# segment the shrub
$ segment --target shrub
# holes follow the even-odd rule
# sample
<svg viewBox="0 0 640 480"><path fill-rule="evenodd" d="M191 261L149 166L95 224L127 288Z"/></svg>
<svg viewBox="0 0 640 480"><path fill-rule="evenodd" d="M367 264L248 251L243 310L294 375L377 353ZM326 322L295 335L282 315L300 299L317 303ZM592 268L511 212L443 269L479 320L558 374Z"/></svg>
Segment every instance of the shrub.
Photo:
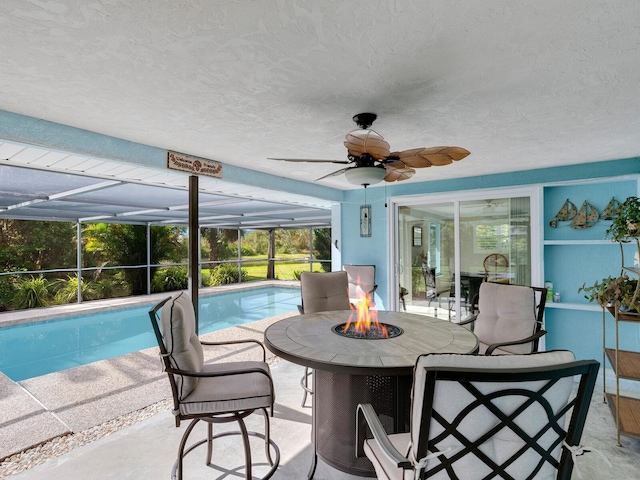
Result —
<svg viewBox="0 0 640 480"><path fill-rule="evenodd" d="M71 275L66 278L55 281L54 286L57 290L55 296L55 303L59 304L63 304L77 302L78 298L78 279L77 275ZM93 282L89 281L83 279L81 284L82 300L94 300L98 298Z"/></svg>
<svg viewBox="0 0 640 480"><path fill-rule="evenodd" d="M154 274L152 281L152 291L156 293L170 291L183 290L188 288L188 271L187 267L177 266L171 267L163 267L158 269Z"/></svg>
<svg viewBox="0 0 640 480"><path fill-rule="evenodd" d="M50 305L51 301L51 294L49 290L50 285L46 278L41 275L37 277L32 277L18 281L12 303L14 309L22 309L46 306Z"/></svg>
<svg viewBox="0 0 640 480"><path fill-rule="evenodd" d="M105 299L126 296L130 294L130 289L128 283L124 280L122 275L118 275L111 278L102 278L94 282L94 289L96 294L96 298L101 298Z"/></svg>
<svg viewBox="0 0 640 480"><path fill-rule="evenodd" d="M11 304L12 295L13 289L13 285L10 279L4 276L0 277L0 311L5 311L9 309Z"/></svg>
<svg viewBox="0 0 640 480"><path fill-rule="evenodd" d="M208 269L205 269L201 270L201 282L203 287L208 287L213 286L212 279L213 275L213 271Z"/></svg>
<svg viewBox="0 0 640 480"><path fill-rule="evenodd" d="M239 283L238 272L238 267L234 264L222 264L217 267L212 273L211 278L211 285L216 286L230 284ZM245 281L247 273L245 269L241 269L242 281Z"/></svg>

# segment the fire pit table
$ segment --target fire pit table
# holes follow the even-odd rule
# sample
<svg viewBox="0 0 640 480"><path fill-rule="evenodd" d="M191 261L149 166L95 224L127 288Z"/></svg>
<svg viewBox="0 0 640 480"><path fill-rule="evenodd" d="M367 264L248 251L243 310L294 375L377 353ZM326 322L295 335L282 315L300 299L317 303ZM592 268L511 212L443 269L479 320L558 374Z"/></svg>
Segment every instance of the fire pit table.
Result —
<svg viewBox="0 0 640 480"><path fill-rule="evenodd" d="M388 433L408 431L411 386L414 365L418 356L427 353L475 353L478 349L477 338L467 329L448 321L426 316L390 311L378 311L378 320L387 327L393 327L394 337L385 339L377 335L373 338L345 335L344 328L352 319L355 311L346 310L307 314L286 318L271 325L265 332L265 345L272 352L285 360L314 369L312 404L312 439L314 454L308 478L313 478L318 454L327 464L344 472L360 476L375 477L373 467L368 458L355 458L355 411L358 403L369 403L373 405Z"/></svg>

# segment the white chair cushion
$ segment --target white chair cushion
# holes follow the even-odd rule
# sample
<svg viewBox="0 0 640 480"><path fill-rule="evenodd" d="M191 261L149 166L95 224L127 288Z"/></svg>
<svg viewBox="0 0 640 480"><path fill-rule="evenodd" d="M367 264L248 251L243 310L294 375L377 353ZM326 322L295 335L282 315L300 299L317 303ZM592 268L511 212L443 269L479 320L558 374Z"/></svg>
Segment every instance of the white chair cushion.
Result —
<svg viewBox="0 0 640 480"><path fill-rule="evenodd" d="M425 368L452 367L467 369L507 369L528 368L567 363L574 361L574 355L568 351L552 351L528 355L487 356L451 355L442 354L422 356L418 358L415 370L412 398L412 416L411 420L412 442L417 442L422 413L425 383ZM435 387L433 408L443 416L446 421L451 421L476 398L457 382L439 381ZM478 448L497 463L501 463L501 459L524 445L523 439L506 427ZM466 438L473 441L489 429L501 422L484 407L478 407L461 422L457 429ZM490 473L487 466L472 455L467 455L454 464L457 477L471 480L481 478ZM546 421L547 415L537 403L528 408L516 418L515 423L532 436ZM572 390L573 378L566 378L560 380L544 395L556 413L566 405ZM530 471L533 465L537 464L540 457L532 450L512 464L507 471L515 478L521 477L523 471ZM463 445L455 438L447 436L444 442L438 443L438 450L443 450L450 447L454 455ZM504 389L504 383L477 382L473 385L484 394L500 389ZM525 397L506 397L495 402L502 405L506 402L508 413L516 410ZM535 479L554 478L555 470L547 462ZM519 382L513 384L521 388L538 390L542 382ZM432 438L443 431L442 426L432 418L430 437ZM428 461L427 470L440 462L436 458ZM558 445L552 455L559 460L561 451ZM448 478L444 472L428 478ZM545 445L544 436L539 444Z"/></svg>
<svg viewBox="0 0 640 480"><path fill-rule="evenodd" d="M188 294L182 292L165 303L161 310L160 323L164 342L172 367L183 370L195 372L201 372L204 360L202 346L195 330L195 317L191 299ZM198 384L198 378L175 375L179 399L182 400L190 394Z"/></svg>
<svg viewBox="0 0 640 480"><path fill-rule="evenodd" d="M408 470L404 472L401 468L396 468L395 464L388 459L375 440L370 439L365 441L364 446L364 451L366 455L371 461L374 467L376 474L377 480L413 480L413 470ZM410 433L397 434L389 435L389 439L396 449L402 454L407 454L409 451L411 437Z"/></svg>
<svg viewBox="0 0 640 480"><path fill-rule="evenodd" d="M243 374L214 377L201 377L193 390L180 404L180 413L184 415L192 415L213 414L269 407L273 404L269 378L265 374L255 372ZM267 363L255 361L243 361L218 364L205 364L202 369L202 373L217 373L242 369L259 369L270 375L270 371Z"/></svg>
<svg viewBox="0 0 640 480"><path fill-rule="evenodd" d="M486 282L481 284L479 293L478 316L475 322L474 333L482 343L489 345L494 343L517 340L529 337L534 333L536 320L535 311L535 294L533 288L525 286L507 285ZM532 342L522 345L504 346L503 350L515 354L531 353L532 347Z"/></svg>

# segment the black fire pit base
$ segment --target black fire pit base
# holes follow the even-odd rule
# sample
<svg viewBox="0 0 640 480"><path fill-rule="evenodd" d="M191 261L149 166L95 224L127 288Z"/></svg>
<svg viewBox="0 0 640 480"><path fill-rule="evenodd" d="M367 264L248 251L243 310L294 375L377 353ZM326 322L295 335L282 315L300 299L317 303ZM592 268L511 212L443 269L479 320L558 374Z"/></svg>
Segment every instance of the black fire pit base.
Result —
<svg viewBox="0 0 640 480"><path fill-rule="evenodd" d="M322 370L314 370L313 404L315 452L327 463L338 470L358 476L375 477L375 471L371 462L366 458L355 458L356 430L356 406L361 403L371 403L379 417L387 433L408 432L411 383L412 375L400 376L356 375L330 372Z"/></svg>

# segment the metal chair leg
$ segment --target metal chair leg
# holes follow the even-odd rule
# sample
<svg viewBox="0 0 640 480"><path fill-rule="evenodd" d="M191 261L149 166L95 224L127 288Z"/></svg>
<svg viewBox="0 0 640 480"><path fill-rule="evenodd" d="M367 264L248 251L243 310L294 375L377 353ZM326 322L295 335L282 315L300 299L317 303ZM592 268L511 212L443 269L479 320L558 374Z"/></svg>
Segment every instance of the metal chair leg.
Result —
<svg viewBox="0 0 640 480"><path fill-rule="evenodd" d="M307 399L307 394L313 394L313 390L308 386L308 379L311 374L312 376L312 370L308 368L310 367L305 367L305 372L300 382L300 384L303 390L303 398L301 404L302 407L304 407Z"/></svg>
<svg viewBox="0 0 640 480"><path fill-rule="evenodd" d="M198 447L207 442L207 465L212 465L213 440L228 436L233 436L238 435L242 436L245 458L245 476L246 480L252 480L252 459L249 435L265 440L265 452L267 460L271 468L261 479L265 480L269 479L273 476L279 465L280 457L280 452L278 447L270 438L270 428L269 415L266 408L260 408L265 418L265 432L264 434L247 430L246 425L242 419L252 412L241 412L231 417L226 417L221 421L217 421L213 418L193 419L183 433L178 452L178 457L172 468L171 477L172 480L183 480L183 460L185 456ZM207 437L187 447L188 439L194 428L201 419L208 423L207 433ZM240 430L222 432L214 436L212 423L227 423L230 421L237 421ZM274 458L270 449L273 448Z"/></svg>

